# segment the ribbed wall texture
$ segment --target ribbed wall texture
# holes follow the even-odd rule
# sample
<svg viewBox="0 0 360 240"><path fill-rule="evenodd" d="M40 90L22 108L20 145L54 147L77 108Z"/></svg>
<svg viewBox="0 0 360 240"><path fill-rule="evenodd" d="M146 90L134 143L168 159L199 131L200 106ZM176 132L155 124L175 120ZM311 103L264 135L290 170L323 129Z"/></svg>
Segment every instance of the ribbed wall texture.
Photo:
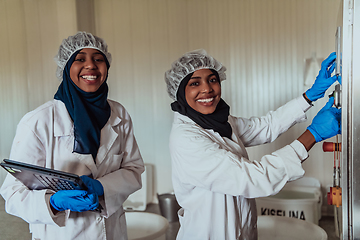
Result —
<svg viewBox="0 0 360 240"><path fill-rule="evenodd" d="M74 0L64 0L58 1L50 0L0 0L0 51L3 55L0 59L0 153L1 160L9 157L10 150L17 124L23 115L49 100L53 98L59 83L55 76L56 65L53 59L63 38L76 33L76 9ZM1 184L5 176L5 171L0 168L0 180Z"/></svg>
<svg viewBox="0 0 360 240"><path fill-rule="evenodd" d="M303 93L309 86L304 85L305 60L312 57L325 58L334 50L336 25L341 0L95 0L95 34L105 39L113 56L113 61L109 74L110 98L121 102L131 114L134 123L136 136L145 162L155 165L155 191L160 193L172 191L171 178L171 165L168 148L168 138L172 122L171 99L167 96L163 73L170 68L171 63L187 51L203 48L220 61L228 68L227 79L222 85L223 98L231 107L232 115L248 117L263 115ZM76 13L74 1L20 1L16 0L8 1L0 0L0 45L4 56L1 60L0 117L1 121L0 154L2 158L8 156L16 125L24 113L52 98L58 84L55 78L55 65L52 60L62 39L76 32ZM305 163L306 175L318 178L324 186L331 184L332 170L332 155L322 153L320 143L311 150L309 159ZM274 143L264 146L249 149L250 157L256 159L293 141L305 130L311 119L327 100L317 102L308 115L310 120L293 128Z"/></svg>

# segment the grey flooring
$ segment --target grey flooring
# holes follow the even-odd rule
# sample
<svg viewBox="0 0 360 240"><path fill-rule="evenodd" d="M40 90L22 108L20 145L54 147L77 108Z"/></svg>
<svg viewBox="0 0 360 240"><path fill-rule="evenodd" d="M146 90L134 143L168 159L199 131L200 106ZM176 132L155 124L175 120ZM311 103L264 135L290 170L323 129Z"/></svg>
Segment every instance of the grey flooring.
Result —
<svg viewBox="0 0 360 240"><path fill-rule="evenodd" d="M3 198L0 195L0 239L3 240L31 240L31 235L29 232L29 226L25 221L20 218L10 215L5 212L4 206L5 202Z"/></svg>
<svg viewBox="0 0 360 240"><path fill-rule="evenodd" d="M31 240L31 236L28 228L28 224L20 218L12 216L6 213L4 209L4 201L2 197L0 197L0 240ZM319 223L320 227L321 227L327 232L328 236L328 240L338 240L339 238L335 236L334 218L330 216L323 216ZM166 240L175 240L177 232L179 228L179 222L173 222L169 224L166 236ZM160 214L159 208L157 204L149 204L146 211L158 214Z"/></svg>

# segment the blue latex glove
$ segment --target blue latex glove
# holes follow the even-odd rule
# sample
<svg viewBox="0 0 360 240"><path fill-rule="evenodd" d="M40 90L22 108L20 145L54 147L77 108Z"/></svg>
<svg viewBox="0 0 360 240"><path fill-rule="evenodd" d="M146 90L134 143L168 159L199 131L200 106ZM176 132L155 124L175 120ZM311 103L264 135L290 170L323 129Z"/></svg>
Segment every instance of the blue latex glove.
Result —
<svg viewBox="0 0 360 240"><path fill-rule="evenodd" d="M60 211L64 211L69 209L71 211L78 212L82 212L91 210L95 210L98 207L99 203L98 196L94 193L88 193L87 191L83 190L61 190L53 194L50 198L50 203L56 210Z"/></svg>
<svg viewBox="0 0 360 240"><path fill-rule="evenodd" d="M336 81L338 77L335 75L331 78L331 74L334 70L336 63L335 65L336 54L337 53L333 52L322 62L321 67L321 68L317 77L316 78L314 83L311 88L306 91L305 93L308 99L312 101L315 101L323 97L327 89Z"/></svg>
<svg viewBox="0 0 360 240"><path fill-rule="evenodd" d="M87 187L89 189L87 189L89 193L95 193L99 196L102 196L104 194L104 190L102 185L99 180L93 179L85 175L84 175L80 177L84 183Z"/></svg>
<svg viewBox="0 0 360 240"><path fill-rule="evenodd" d="M316 142L319 142L326 139L334 136L338 134L341 134L341 110L331 106L334 104L334 99L335 98L331 97L324 107L320 110L314 118L310 126L307 128L312 134L315 138Z"/></svg>

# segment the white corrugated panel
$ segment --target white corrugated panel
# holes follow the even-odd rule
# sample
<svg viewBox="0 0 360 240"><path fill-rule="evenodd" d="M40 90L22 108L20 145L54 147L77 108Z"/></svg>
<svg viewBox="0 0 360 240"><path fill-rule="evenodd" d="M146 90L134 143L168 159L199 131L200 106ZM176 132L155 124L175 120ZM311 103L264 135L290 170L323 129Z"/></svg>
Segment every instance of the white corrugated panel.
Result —
<svg viewBox="0 0 360 240"><path fill-rule="evenodd" d="M204 48L228 68L226 81L222 83L223 98L231 107L231 114L247 117L262 115L291 99L300 95L306 89L303 82L304 60L311 57L315 53L318 58L325 58L334 48L335 42L334 38L339 0L150 0L94 0L96 34L106 40L113 57L113 61L109 74L110 98L118 101L124 105L132 116L136 136L145 162L155 164L155 191L160 193L171 191L171 164L168 149L168 138L172 122L171 99L167 96L163 73L170 68L170 64L184 53L193 49ZM0 3L0 46L5 57L1 59L0 82L1 80L0 111L1 124L0 149L2 158L8 155L16 124L24 113L52 98L58 83L54 76L55 68L52 60L62 39L76 32L76 14L74 1L19 1L1 1ZM325 160L319 143L311 152L310 159L304 165L307 171L307 175L317 177L325 185L331 182L331 161ZM310 123L310 121L293 128L274 143L249 150L251 158L258 158L289 143L298 137ZM325 102L319 101L309 114L310 119Z"/></svg>
<svg viewBox="0 0 360 240"><path fill-rule="evenodd" d="M49 0L0 0L0 47L2 55L0 62L0 137L0 155L1 159L9 157L10 150L17 124L24 114L51 99L52 99L59 83L55 76L56 65L53 58L56 54L62 39L66 36L76 33L75 0L67 0L61 1ZM5 178L5 171L0 168L0 183Z"/></svg>
<svg viewBox="0 0 360 240"><path fill-rule="evenodd" d="M246 117L262 115L298 96L306 89L303 82L304 59L311 57L313 53L324 58L334 49L334 37L336 25L336 16L339 4L338 0L301 0L296 1L280 0L226 0L222 1L210 0L175 1L167 0L105 1L97 0L95 4L97 23L96 33L109 41L111 51L115 52L109 83L111 97L123 103L131 114L134 122L136 135L145 161L156 165L157 192L171 191L171 185L169 181L170 162L167 142L171 126L172 114L169 105L172 101L167 97L163 75L172 62L186 52L194 49L203 48L223 63L228 69L227 74L228 80L223 83L223 97L230 105L232 114ZM311 121L293 128L273 144L249 149L252 157L258 158L289 143L298 137ZM313 162L307 172L322 179L314 169L321 169L323 164L321 152L315 148L312 153L320 158ZM309 118L314 115L323 103L319 103L310 111Z"/></svg>

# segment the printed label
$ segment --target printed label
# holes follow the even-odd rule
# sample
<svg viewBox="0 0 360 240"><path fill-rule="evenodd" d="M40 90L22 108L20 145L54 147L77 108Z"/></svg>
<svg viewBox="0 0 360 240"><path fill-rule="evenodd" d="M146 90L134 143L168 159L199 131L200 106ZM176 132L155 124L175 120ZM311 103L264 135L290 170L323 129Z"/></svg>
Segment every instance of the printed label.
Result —
<svg viewBox="0 0 360 240"><path fill-rule="evenodd" d="M273 209L261 207L261 215L279 216L291 217L296 218L303 220L307 220L306 219L304 211L294 210L288 210L288 211L280 209Z"/></svg>

